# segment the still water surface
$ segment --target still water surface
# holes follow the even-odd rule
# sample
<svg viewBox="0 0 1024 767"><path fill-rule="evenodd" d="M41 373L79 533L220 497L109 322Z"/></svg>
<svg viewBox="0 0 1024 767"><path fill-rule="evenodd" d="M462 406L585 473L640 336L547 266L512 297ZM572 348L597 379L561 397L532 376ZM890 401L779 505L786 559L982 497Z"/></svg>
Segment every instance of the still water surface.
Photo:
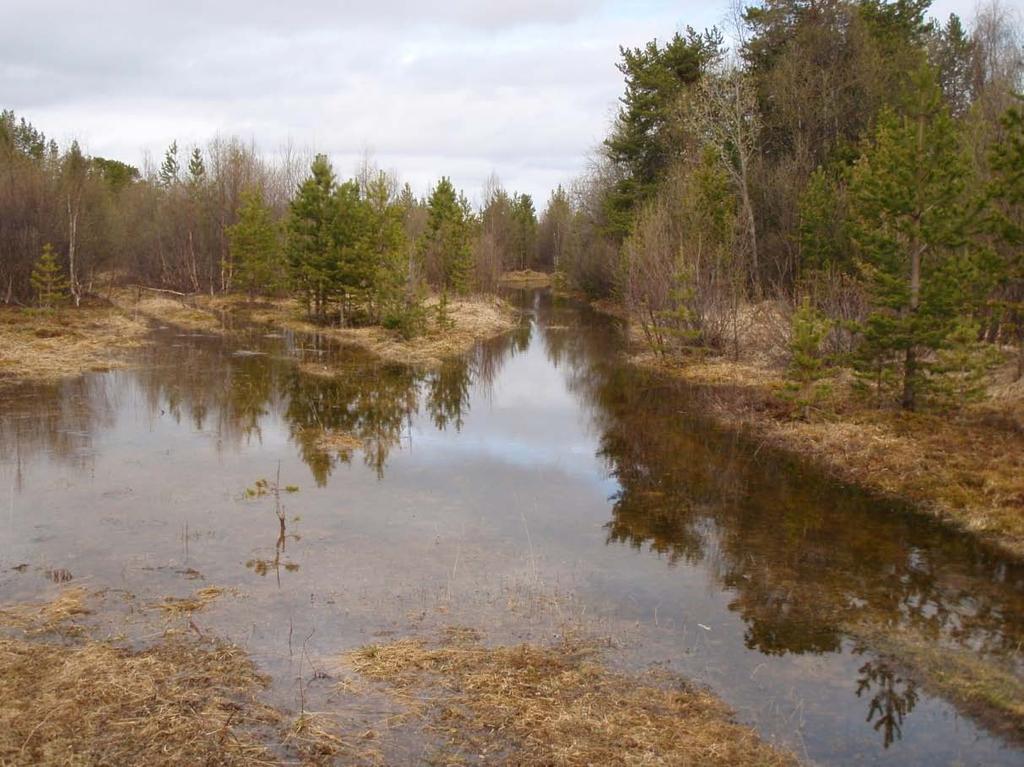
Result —
<svg viewBox="0 0 1024 767"><path fill-rule="evenodd" d="M46 574L62 573L91 588L115 590L146 601L212 584L234 590L197 619L203 629L240 642L275 679L275 698L295 707L301 676L304 696L316 696L309 671L350 647L454 624L476 626L492 641L547 641L568 623L613 639L611 663L634 670L665 666L709 685L764 735L821 764L1024 764L1020 740L986 727L921 685L864 637L890 631L993 659L1020 675L1024 617L1024 569L930 522L828 480L799 464L716 429L701 418L703 393L636 370L622 362L623 333L617 322L538 291L515 294L526 312L521 328L430 374L382 364L311 338L242 329L228 340L158 330L159 346L142 352L136 369L93 374L54 386L5 389L0 403L0 601L37 598L54 590ZM277 473L300 489L284 497L287 530L281 531L271 498L246 498L244 489ZM340 453L320 450L315 437L324 428L354 434L364 447ZM333 379L310 373L326 358L345 372ZM325 679L319 692L322 707L336 702Z"/></svg>

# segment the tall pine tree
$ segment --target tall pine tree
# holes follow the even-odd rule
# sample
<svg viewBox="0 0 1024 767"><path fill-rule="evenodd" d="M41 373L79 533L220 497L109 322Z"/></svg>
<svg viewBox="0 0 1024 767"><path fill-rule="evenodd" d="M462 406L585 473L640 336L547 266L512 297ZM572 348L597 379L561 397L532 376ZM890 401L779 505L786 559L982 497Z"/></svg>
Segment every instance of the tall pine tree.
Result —
<svg viewBox="0 0 1024 767"><path fill-rule="evenodd" d="M901 407L911 411L917 407L928 355L943 346L965 306L964 283L970 267L965 255L967 210L963 197L968 168L959 147L957 132L930 71L923 69L917 75L907 108L901 115L887 110L881 115L874 139L853 168L849 190L850 230L861 261L861 268L874 308L863 327L864 339L861 368L879 384L899 380Z"/></svg>

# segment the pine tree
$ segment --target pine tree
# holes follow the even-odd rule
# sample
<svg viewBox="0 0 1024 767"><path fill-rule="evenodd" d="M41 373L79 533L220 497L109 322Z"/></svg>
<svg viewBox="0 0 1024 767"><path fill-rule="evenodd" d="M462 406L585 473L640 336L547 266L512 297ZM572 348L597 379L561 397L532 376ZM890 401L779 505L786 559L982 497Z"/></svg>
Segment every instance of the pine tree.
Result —
<svg viewBox="0 0 1024 767"><path fill-rule="evenodd" d="M993 147L991 158L993 177L989 190L990 205L989 228L1001 245L1000 286L998 304L1003 313L1005 321L1016 337L1018 359L1016 377L1020 380L1024 375L1024 110L1012 107L1002 119L1004 134L1003 140Z"/></svg>
<svg viewBox="0 0 1024 767"><path fill-rule="evenodd" d="M429 197L427 226L421 248L424 258L435 270L439 288L443 291L465 292L469 286L471 262L471 250L472 216L467 199L457 193L449 178L443 176Z"/></svg>
<svg viewBox="0 0 1024 767"><path fill-rule="evenodd" d="M906 113L882 112L874 138L853 169L849 191L851 233L859 254L862 272L874 309L863 326L864 341L859 368L881 384L899 377L902 387L900 399L903 409L915 410L927 354L942 347L967 299L962 290L970 266L964 256L967 212L963 198L967 168L959 148L957 133L929 72L924 70L915 78L915 90Z"/></svg>
<svg viewBox="0 0 1024 767"><path fill-rule="evenodd" d="M166 151L159 172L159 182L161 186L168 187L173 185L179 181L180 173L180 164L178 158L178 149L177 142L173 141Z"/></svg>
<svg viewBox="0 0 1024 767"><path fill-rule="evenodd" d="M33 267L30 279L37 296L38 304L45 309L52 309L65 301L68 296L68 285L63 273L63 269L58 261L53 247L48 243L43 248L42 253Z"/></svg>
<svg viewBox="0 0 1024 767"><path fill-rule="evenodd" d="M822 344L831 329L831 324L812 304L808 297L804 297L800 306L793 315L791 323L791 333L789 345L790 357L787 373L788 382L787 391L791 399L803 409L804 419L808 417L810 407L818 403L830 392L830 388L820 383L826 372L826 362L822 353Z"/></svg>
<svg viewBox="0 0 1024 767"><path fill-rule="evenodd" d="M536 213L531 195L516 193L511 200L511 209L513 261L519 269L532 267L536 259L537 247L537 231L538 227Z"/></svg>
<svg viewBox="0 0 1024 767"><path fill-rule="evenodd" d="M202 184L206 174L206 169L201 150L197 147L194 147L189 159L188 171L189 183L193 186L198 186Z"/></svg>
<svg viewBox="0 0 1024 767"><path fill-rule="evenodd" d="M227 229L231 252L235 265L235 278L239 287L247 292L250 298L260 292L272 292L280 288L282 282L281 265L279 257L279 229L273 219L271 211L265 203L261 192L257 190L243 194L237 223Z"/></svg>
<svg viewBox="0 0 1024 767"><path fill-rule="evenodd" d="M328 302L333 295L338 270L339 252L337 232L338 214L337 184L332 166L325 155L317 155L311 166L311 175L300 186L290 205L288 223L288 259L289 275L294 289L301 295L310 313L320 321L325 319Z"/></svg>

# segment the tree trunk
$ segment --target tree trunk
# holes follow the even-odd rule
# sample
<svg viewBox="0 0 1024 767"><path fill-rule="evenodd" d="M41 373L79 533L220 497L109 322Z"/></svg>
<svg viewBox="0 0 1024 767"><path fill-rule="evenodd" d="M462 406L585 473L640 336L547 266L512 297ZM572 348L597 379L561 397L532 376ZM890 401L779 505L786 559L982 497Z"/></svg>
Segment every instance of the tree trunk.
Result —
<svg viewBox="0 0 1024 767"><path fill-rule="evenodd" d="M72 204L72 199L69 193L67 200L69 239L68 253L69 261L69 287L76 307L80 306L81 296L81 287L77 277L76 249L78 212Z"/></svg>

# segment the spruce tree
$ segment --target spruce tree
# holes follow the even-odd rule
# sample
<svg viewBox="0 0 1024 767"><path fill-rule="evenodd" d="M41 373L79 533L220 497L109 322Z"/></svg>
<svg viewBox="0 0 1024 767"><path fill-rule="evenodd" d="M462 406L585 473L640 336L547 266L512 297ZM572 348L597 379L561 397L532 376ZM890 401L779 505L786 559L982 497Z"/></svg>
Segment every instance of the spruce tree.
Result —
<svg viewBox="0 0 1024 767"><path fill-rule="evenodd" d="M970 268L965 257L967 210L963 200L967 166L958 145L958 135L930 73L923 70L915 79L915 90L903 115L887 110L881 115L873 142L867 147L853 169L849 188L850 231L859 255L862 274L874 308L862 327L864 338L859 370L872 376L879 385L898 380L901 385L900 404L906 410L916 409L928 354L942 347L964 307L965 297L962 287Z"/></svg>
<svg viewBox="0 0 1024 767"><path fill-rule="evenodd" d="M47 243L43 248L41 255L33 267L30 279L37 296L37 300L40 306L46 309L52 309L65 301L68 296L68 285L61 266L51 245Z"/></svg>
<svg viewBox="0 0 1024 767"><path fill-rule="evenodd" d="M281 286L282 278L279 257L279 229L273 219L271 211L265 203L261 192L257 190L243 194L237 223L227 229L232 257L235 263L235 278L239 287L247 292L250 298L260 292L273 292Z"/></svg>

